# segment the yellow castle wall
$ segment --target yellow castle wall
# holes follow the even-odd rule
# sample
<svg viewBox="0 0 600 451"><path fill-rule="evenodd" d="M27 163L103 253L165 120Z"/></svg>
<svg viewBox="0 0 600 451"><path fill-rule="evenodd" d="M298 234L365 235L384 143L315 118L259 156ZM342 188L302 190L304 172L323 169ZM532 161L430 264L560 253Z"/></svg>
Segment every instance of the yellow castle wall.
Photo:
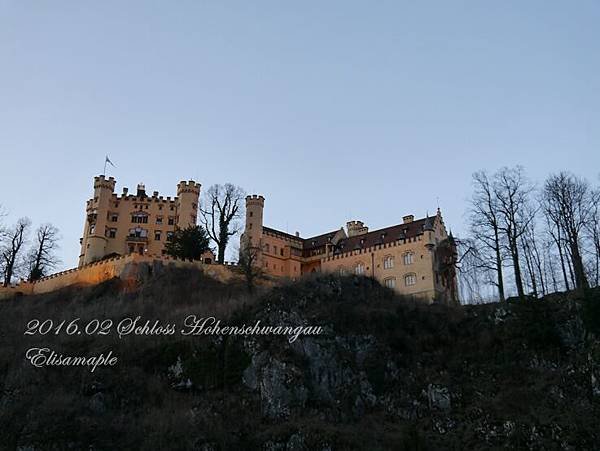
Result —
<svg viewBox="0 0 600 451"><path fill-rule="evenodd" d="M290 238L279 235L263 232L260 240L262 260L262 271L270 275L285 277L296 278L301 275L301 263L302 257L298 253L301 245Z"/></svg>
<svg viewBox="0 0 600 451"><path fill-rule="evenodd" d="M412 295L432 300L435 296L432 254L425 246L421 236L408 240L375 246L371 248L353 251L321 260L321 270L325 272L332 272L344 274L354 274L359 263L365 267L363 275L375 278L384 286L386 279L395 279L395 291L401 294ZM404 277L410 274L415 274L415 285L406 285ZM384 261L386 257L392 257L394 266L385 269ZM412 253L413 257L411 264L405 264L404 257L406 253Z"/></svg>
<svg viewBox="0 0 600 451"><path fill-rule="evenodd" d="M79 286L94 285L111 279L115 277L123 277L126 267L142 263L152 263L157 262L166 265L184 268L189 267L202 269L207 274L223 282L240 277L232 269L231 265L205 264L200 261L190 261L156 256L131 254L124 256L98 261L80 268L76 268L57 273L41 279L35 282L23 282L15 287L9 288L0 287L0 299L11 297L18 293L27 294L41 294L54 291L69 286Z"/></svg>
<svg viewBox="0 0 600 451"><path fill-rule="evenodd" d="M160 196L155 192L150 196L143 197L124 193L120 196L114 193L115 182L113 178L106 179L101 176L95 178L94 187L94 197L86 203L86 215L79 262L80 267L112 253L123 255L133 252L154 255L161 255L169 232L173 232L176 227L184 228L191 224L196 224L200 185L192 181L178 183L178 196L173 198ZM129 237L131 230L139 227L147 232L146 239L133 239ZM138 223L131 220L134 213L147 215L147 222ZM88 217L95 212L95 227L93 234Z"/></svg>

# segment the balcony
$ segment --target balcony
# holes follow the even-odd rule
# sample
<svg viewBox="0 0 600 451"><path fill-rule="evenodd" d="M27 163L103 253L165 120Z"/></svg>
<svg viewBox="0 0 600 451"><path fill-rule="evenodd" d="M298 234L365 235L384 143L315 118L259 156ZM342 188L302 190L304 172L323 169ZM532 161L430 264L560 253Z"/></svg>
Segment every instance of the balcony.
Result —
<svg viewBox="0 0 600 451"><path fill-rule="evenodd" d="M146 243L148 242L148 237L146 236L139 236L129 235L125 238L127 242Z"/></svg>

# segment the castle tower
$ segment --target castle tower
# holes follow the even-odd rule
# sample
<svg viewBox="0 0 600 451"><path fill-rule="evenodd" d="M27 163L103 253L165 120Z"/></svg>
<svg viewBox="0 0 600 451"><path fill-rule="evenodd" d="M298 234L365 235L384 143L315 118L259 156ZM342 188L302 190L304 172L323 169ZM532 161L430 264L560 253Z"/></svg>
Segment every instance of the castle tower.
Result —
<svg viewBox="0 0 600 451"><path fill-rule="evenodd" d="M250 240L251 246L260 246L260 242L262 235L263 220L264 200L264 196L254 195L248 195L246 198L246 222L244 234L245 238Z"/></svg>
<svg viewBox="0 0 600 451"><path fill-rule="evenodd" d="M86 216L84 232L81 244L80 261L80 266L87 264L99 259L105 255L106 241L107 243L106 233L107 221L110 205L110 201L113 194L116 182L112 176L107 179L103 174L94 178L94 197L88 202L86 210Z"/></svg>
<svg viewBox="0 0 600 451"><path fill-rule="evenodd" d="M177 186L177 194L178 198L177 203L178 218L177 223L177 227L184 229L191 225L196 225L197 223L198 208L201 184L191 180L187 182L183 181L179 182Z"/></svg>

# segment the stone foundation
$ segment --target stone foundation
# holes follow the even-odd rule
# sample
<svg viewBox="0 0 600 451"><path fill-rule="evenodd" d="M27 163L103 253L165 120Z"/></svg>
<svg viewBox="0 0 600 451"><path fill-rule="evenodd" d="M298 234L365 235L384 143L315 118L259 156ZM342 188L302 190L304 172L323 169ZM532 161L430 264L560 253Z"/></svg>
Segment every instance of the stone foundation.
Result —
<svg viewBox="0 0 600 451"><path fill-rule="evenodd" d="M136 274L134 268L141 263L171 265L177 267L189 267L201 269L207 274L214 278L225 282L236 276L232 271L233 264L205 264L200 261L182 260L163 257L134 254L98 261L78 268L71 269L50 275L34 282L22 282L13 287L0 287L0 299L5 299L18 294L29 295L46 293L66 287L75 285L84 286L98 284L116 277L127 278L127 274Z"/></svg>

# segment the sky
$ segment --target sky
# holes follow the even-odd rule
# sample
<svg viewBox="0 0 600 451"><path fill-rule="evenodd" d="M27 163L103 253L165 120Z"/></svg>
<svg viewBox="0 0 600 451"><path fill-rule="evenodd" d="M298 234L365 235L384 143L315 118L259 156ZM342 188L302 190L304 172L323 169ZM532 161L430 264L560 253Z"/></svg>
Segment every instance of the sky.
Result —
<svg viewBox="0 0 600 451"><path fill-rule="evenodd" d="M458 237L467 232L465 212L471 189L471 173L480 169L495 170L503 166L523 165L532 180L540 182L550 173L567 169L598 184L600 171L600 7L599 1L471 1L383 1L221 2L189 1L163 2L105 1L85 2L0 0L0 204L8 213L7 224L27 215L35 226L49 221L61 229L61 268L76 267L84 221L85 201L92 196L93 177L101 173L106 153L117 167L107 170L117 181L116 191L145 182L147 191L174 197L178 180L195 179L206 188L215 183L233 182L248 193L265 195L265 225L308 236L334 230L352 219L363 220L372 230L399 223L404 215L435 214L438 202L447 225Z"/></svg>

